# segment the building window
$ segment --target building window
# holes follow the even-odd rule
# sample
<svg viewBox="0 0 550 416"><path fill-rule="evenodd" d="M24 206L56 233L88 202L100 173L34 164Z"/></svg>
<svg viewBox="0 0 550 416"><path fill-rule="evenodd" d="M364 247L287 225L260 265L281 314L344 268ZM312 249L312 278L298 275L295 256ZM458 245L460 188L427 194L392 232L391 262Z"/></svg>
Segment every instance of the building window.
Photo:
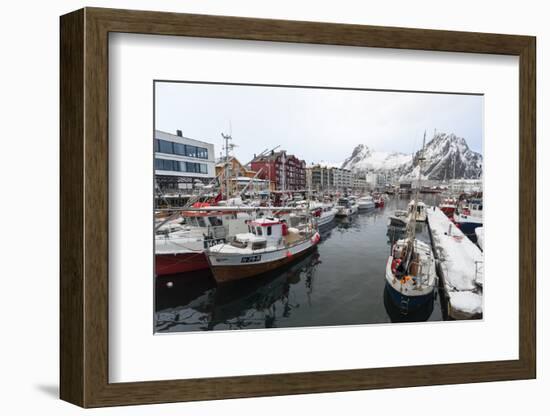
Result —
<svg viewBox="0 0 550 416"><path fill-rule="evenodd" d="M159 152L164 153L171 154L175 153L173 151L173 143L168 141L163 140L159 140Z"/></svg>
<svg viewBox="0 0 550 416"><path fill-rule="evenodd" d="M186 145L186 152L188 157L197 157L197 147L189 145Z"/></svg>
<svg viewBox="0 0 550 416"><path fill-rule="evenodd" d="M200 158L204 159L208 159L208 150L207 148L197 147L197 157Z"/></svg>
<svg viewBox="0 0 550 416"><path fill-rule="evenodd" d="M186 155L185 150L185 145L183 144L177 143L173 143L174 149L174 154L185 156Z"/></svg>

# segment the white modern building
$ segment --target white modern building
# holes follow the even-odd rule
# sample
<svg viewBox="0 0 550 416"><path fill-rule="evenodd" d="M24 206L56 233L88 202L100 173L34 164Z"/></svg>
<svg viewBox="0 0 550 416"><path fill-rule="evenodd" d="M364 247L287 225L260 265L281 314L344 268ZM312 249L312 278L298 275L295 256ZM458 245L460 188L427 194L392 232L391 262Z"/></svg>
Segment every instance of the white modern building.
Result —
<svg viewBox="0 0 550 416"><path fill-rule="evenodd" d="M165 192L178 192L181 190L190 190L209 183L216 177L215 171L214 144L184 137L180 129L175 135L164 131L155 130L154 140L155 174L155 179L158 187Z"/></svg>
<svg viewBox="0 0 550 416"><path fill-rule="evenodd" d="M347 169L337 168L332 168L334 188L338 190L345 190L353 186L353 176L351 170Z"/></svg>

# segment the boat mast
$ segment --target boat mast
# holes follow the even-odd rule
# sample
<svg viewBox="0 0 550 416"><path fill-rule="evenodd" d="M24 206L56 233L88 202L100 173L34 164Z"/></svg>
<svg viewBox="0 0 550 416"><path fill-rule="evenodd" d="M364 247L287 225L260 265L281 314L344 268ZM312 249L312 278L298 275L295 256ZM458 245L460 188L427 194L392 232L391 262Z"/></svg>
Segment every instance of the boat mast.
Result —
<svg viewBox="0 0 550 416"><path fill-rule="evenodd" d="M426 136L426 132L424 132L423 143L422 149L420 155L418 159L419 163L419 168L417 185L414 196L413 205L409 221L407 225L407 258L405 264L407 268L404 270L408 270L414 247L416 228L416 221L418 202L420 186L421 186L422 173L423 163L425 159L424 156Z"/></svg>
<svg viewBox="0 0 550 416"><path fill-rule="evenodd" d="M225 149L225 180L226 196L226 200L229 200L230 196L230 189L229 166L229 151L232 150L235 145L228 142L232 139L232 128L230 122L230 133L228 134L220 133L225 142L224 151Z"/></svg>

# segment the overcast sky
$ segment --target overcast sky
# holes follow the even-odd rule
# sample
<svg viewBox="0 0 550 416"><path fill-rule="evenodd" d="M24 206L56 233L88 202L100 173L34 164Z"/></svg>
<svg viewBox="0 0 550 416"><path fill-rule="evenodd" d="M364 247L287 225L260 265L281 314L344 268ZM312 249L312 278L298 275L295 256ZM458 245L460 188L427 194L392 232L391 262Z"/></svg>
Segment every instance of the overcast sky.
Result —
<svg viewBox="0 0 550 416"><path fill-rule="evenodd" d="M243 163L248 162L254 154L278 146L308 162L341 162L350 155L356 145L362 143L374 150L410 153L421 148L423 132L427 130L427 142L433 135L434 131L452 133L465 138L471 149L482 154L483 116L483 96L371 91L330 90L322 89L199 84L156 82L155 128L173 133L181 129L184 136L215 144L216 159L222 150L222 132L229 133L231 124L233 141L237 146L233 154Z"/></svg>

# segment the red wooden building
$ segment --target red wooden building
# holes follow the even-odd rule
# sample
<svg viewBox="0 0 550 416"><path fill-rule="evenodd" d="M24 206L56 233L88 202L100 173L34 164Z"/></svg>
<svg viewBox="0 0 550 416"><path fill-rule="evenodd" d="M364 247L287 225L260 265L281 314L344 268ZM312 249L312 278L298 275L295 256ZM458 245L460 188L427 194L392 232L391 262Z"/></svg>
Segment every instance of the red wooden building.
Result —
<svg viewBox="0 0 550 416"><path fill-rule="evenodd" d="M251 163L251 169L256 172L262 170L258 177L262 179L268 179L272 185L272 190L306 190L306 162L293 155L288 155L284 150L276 152L272 152L269 154L256 157Z"/></svg>

